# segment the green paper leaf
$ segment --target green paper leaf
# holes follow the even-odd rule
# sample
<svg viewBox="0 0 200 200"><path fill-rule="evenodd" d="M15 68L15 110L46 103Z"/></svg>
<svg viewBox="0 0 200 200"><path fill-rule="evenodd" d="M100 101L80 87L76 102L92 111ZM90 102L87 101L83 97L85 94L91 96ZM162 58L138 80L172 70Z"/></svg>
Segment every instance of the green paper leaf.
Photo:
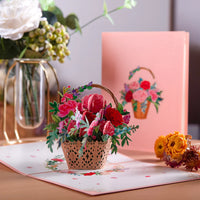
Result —
<svg viewBox="0 0 200 200"><path fill-rule="evenodd" d="M140 67L137 67L137 68L133 70L130 72L129 71L129 75L128 79L130 80L137 71L140 71Z"/></svg>
<svg viewBox="0 0 200 200"><path fill-rule="evenodd" d="M156 109L156 112L158 112L158 107L159 105L155 102L154 101L154 105Z"/></svg>
<svg viewBox="0 0 200 200"><path fill-rule="evenodd" d="M163 99L164 98L158 97L157 101L162 101Z"/></svg>
<svg viewBox="0 0 200 200"><path fill-rule="evenodd" d="M159 95L161 95L163 91L159 91L161 92L157 92L157 95L161 96Z"/></svg>
<svg viewBox="0 0 200 200"><path fill-rule="evenodd" d="M58 123L62 120L56 115L53 115L51 116L54 122Z"/></svg>
<svg viewBox="0 0 200 200"><path fill-rule="evenodd" d="M124 138L121 143L122 147L123 147L126 141Z"/></svg>
<svg viewBox="0 0 200 200"><path fill-rule="evenodd" d="M102 135L102 139L104 142L108 140L109 136L110 135Z"/></svg>
<svg viewBox="0 0 200 200"><path fill-rule="evenodd" d="M59 90L58 93L62 98L63 96L63 95Z"/></svg>
<svg viewBox="0 0 200 200"><path fill-rule="evenodd" d="M117 109L120 113L123 112L123 108L122 104L118 103Z"/></svg>

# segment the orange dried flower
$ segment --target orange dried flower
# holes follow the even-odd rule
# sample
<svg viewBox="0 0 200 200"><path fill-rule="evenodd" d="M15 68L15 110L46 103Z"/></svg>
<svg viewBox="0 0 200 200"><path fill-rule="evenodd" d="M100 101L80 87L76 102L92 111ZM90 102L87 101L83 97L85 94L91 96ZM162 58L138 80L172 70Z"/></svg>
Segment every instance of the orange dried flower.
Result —
<svg viewBox="0 0 200 200"><path fill-rule="evenodd" d="M158 138L155 142L154 146L154 150L156 155L156 157L161 158L163 158L166 147L167 141L165 136L162 136L158 137Z"/></svg>
<svg viewBox="0 0 200 200"><path fill-rule="evenodd" d="M185 151L187 147L187 140L185 136L186 135L181 134L178 132L174 132L174 134L170 134L166 136L167 140L167 146L166 151L167 155L171 156L172 159L181 159L183 154Z"/></svg>

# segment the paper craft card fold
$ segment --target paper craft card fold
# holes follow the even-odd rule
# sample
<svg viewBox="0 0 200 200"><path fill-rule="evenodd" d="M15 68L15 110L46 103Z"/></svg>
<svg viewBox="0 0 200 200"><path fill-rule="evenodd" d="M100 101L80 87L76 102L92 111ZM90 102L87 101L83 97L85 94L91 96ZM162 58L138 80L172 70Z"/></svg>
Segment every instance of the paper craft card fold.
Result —
<svg viewBox="0 0 200 200"><path fill-rule="evenodd" d="M125 148L146 151L153 151L155 139L161 135L166 135L171 132L178 131L184 134L187 134L188 115L188 73L189 39L189 33L185 32L108 32L102 34L102 84L111 89L119 100L121 96L120 91L124 90L124 84L130 84L141 79L150 82L151 86L156 82L156 87L162 91L161 97L164 99L159 103L158 113L153 103L151 103L147 115L145 119L137 119L134 115L132 103L127 103L125 107L131 114L131 118L130 123L139 125L140 127L132 137L132 141L130 145ZM136 72L132 78L128 81L129 74L133 69L137 69L139 67L149 68L155 76L155 80L147 70L140 70ZM104 94L109 102L113 100L105 93Z"/></svg>

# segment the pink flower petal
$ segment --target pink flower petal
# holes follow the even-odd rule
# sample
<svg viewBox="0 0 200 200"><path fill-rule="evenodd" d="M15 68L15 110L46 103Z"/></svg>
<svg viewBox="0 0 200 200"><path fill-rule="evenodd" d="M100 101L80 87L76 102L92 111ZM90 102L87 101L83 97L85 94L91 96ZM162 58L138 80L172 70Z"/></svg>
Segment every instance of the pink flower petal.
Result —
<svg viewBox="0 0 200 200"><path fill-rule="evenodd" d="M109 121L108 120L104 126L103 133L103 135L108 135L113 136L114 134L115 129L111 122Z"/></svg>

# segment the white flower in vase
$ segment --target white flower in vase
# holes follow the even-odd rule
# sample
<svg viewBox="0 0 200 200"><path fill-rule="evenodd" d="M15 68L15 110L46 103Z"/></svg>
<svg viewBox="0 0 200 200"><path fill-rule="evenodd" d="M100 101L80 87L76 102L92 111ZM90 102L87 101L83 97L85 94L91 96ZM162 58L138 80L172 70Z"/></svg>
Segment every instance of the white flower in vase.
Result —
<svg viewBox="0 0 200 200"><path fill-rule="evenodd" d="M37 0L4 0L0 1L0 8L1 6L0 13L0 33L1 37L7 39L16 40L21 39L25 32L28 32L34 29L38 28L42 16L42 12L39 6L39 1Z"/></svg>

